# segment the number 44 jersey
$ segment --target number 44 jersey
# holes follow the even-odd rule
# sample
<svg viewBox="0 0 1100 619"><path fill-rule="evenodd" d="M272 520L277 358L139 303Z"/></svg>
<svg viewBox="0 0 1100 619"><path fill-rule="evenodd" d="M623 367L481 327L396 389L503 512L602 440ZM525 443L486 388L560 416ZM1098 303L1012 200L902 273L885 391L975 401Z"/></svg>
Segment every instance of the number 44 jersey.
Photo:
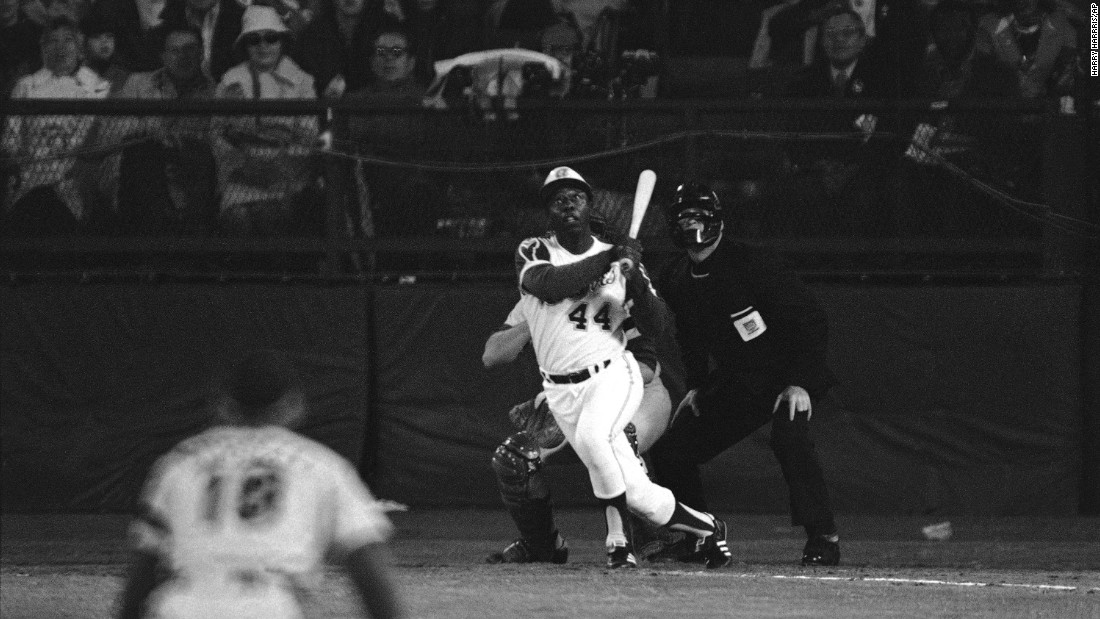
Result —
<svg viewBox="0 0 1100 619"><path fill-rule="evenodd" d="M618 264L614 262L605 273L569 298L553 304L541 300L522 288L524 274L530 269L542 264L557 266L571 264L612 248L609 244L594 238L592 246L582 254L573 254L560 245L555 236L529 238L522 242L515 253L521 292L520 302L508 319L508 324L515 324L522 320L528 324L539 365L543 371L553 374L564 374L620 356L625 348L624 323L629 317L624 277Z"/></svg>
<svg viewBox="0 0 1100 619"><path fill-rule="evenodd" d="M137 549L158 555L171 576L150 599L154 616L223 616L235 606L249 616L290 617L301 615L291 592L301 576L316 575L326 556L338 557L363 545L387 540L392 527L382 504L371 495L349 462L328 447L281 427L224 427L216 427L184 441L159 460L151 471L142 494L141 510L130 531Z"/></svg>

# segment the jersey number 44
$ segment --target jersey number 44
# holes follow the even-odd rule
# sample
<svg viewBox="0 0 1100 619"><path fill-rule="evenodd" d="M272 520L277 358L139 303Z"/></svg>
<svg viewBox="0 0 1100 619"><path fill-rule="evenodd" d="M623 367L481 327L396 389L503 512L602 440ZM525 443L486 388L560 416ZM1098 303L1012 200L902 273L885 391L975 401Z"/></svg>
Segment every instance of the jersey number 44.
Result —
<svg viewBox="0 0 1100 619"><path fill-rule="evenodd" d="M605 331L612 331L611 306L609 302L605 302L590 318L588 314L589 306L587 302L580 303L567 314L567 318L574 324L574 328L578 330L587 330L589 326L590 321L599 325L599 328Z"/></svg>

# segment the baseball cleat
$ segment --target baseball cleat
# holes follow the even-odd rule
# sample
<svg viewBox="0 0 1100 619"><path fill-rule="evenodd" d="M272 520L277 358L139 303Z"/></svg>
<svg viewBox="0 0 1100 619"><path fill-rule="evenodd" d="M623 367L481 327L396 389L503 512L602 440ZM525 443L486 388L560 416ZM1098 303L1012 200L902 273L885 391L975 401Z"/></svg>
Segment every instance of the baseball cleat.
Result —
<svg viewBox="0 0 1100 619"><path fill-rule="evenodd" d="M834 566L838 565L840 556L839 543L835 541L831 541L827 536L816 536L809 539L804 548L801 561L801 565L806 566Z"/></svg>
<svg viewBox="0 0 1100 619"><path fill-rule="evenodd" d="M699 540L698 547L707 568L719 568L728 565L732 560L732 556L726 541L727 527L724 521L715 517L715 532L708 536Z"/></svg>
<svg viewBox="0 0 1100 619"><path fill-rule="evenodd" d="M637 554L640 559L650 562L700 562L701 558L696 551L696 539L684 532L672 531L665 529L658 531L655 537L641 545Z"/></svg>
<svg viewBox="0 0 1100 619"><path fill-rule="evenodd" d="M616 546L608 551L607 560L607 567L611 569L628 568L637 568L637 561L634 554L629 546Z"/></svg>
<svg viewBox="0 0 1100 619"><path fill-rule="evenodd" d="M486 562L494 564L501 563L544 563L565 564L568 559L568 547L564 539L559 533L555 533L554 544L550 547L535 545L525 538L519 538L500 551L491 553L486 558Z"/></svg>

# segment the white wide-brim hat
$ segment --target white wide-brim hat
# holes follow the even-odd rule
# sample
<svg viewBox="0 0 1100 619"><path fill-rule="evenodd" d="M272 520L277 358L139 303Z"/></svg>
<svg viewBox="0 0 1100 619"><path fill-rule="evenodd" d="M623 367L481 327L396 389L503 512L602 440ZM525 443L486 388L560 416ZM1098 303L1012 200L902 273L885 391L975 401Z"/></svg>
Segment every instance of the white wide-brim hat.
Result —
<svg viewBox="0 0 1100 619"><path fill-rule="evenodd" d="M290 37L290 30L274 8L268 6L252 4L246 7L242 17L242 29L240 34L234 42L235 47L240 46L244 37L249 34L255 32L271 31Z"/></svg>

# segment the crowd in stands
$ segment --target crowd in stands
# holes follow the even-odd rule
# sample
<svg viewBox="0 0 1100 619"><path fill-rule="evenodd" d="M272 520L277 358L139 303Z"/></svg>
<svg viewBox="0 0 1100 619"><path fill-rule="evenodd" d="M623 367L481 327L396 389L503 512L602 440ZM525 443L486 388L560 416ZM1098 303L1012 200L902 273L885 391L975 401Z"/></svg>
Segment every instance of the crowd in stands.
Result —
<svg viewBox="0 0 1100 619"><path fill-rule="evenodd" d="M1064 99L1080 95L1087 26L1086 5L1075 0L742 0L738 2L646 0L0 0L0 90L11 98L254 99L308 99L361 101L365 104L446 106L454 97L466 97L487 119L517 119L515 101L524 96L579 98L688 97L692 92L673 92L661 84L663 59L707 52L707 18L719 24L735 9L742 18L744 72L775 76L768 88L745 95L849 99L1014 97ZM142 234L278 235L317 232L323 225L324 186L316 150L328 119L258 114L214 117L10 116L3 118L3 235L28 235L83 231ZM785 129L865 134L865 140L823 142L776 153L764 180L782 178L766 199L804 210L803 227L820 230L843 221L836 209L853 209L875 235L922 227L873 210L898 177L926 177L930 158L961 151L982 156L974 142L1025 140L986 119L945 115L917 118L846 112L788 120ZM446 201L453 187L432 187L413 172L397 180L390 171L349 164L349 227L357 234L398 233L433 219L421 204L430 198ZM398 116L353 116L344 136L364 153L380 156L407 156L425 128ZM913 136L911 141L886 145L870 138L884 130ZM65 156L82 149L92 154Z"/></svg>

